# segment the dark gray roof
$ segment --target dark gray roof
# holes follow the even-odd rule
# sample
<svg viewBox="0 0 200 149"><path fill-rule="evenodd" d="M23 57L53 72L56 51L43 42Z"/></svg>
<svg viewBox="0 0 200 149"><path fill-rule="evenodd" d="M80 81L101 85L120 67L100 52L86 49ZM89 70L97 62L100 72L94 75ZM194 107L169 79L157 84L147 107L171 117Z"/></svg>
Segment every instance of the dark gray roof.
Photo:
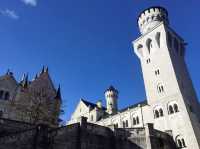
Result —
<svg viewBox="0 0 200 149"><path fill-rule="evenodd" d="M83 99L80 100L84 102L86 106L90 106L93 110L96 106L97 108L97 105L88 101L87 101ZM104 107L101 108L104 110L106 110L106 108Z"/></svg>
<svg viewBox="0 0 200 149"><path fill-rule="evenodd" d="M119 112L123 112L129 109L132 109L138 106L138 105L143 106L147 105L147 101L145 100L146 101L139 102L130 106L127 107L120 110L119 111Z"/></svg>
<svg viewBox="0 0 200 149"><path fill-rule="evenodd" d="M147 105L147 101L145 100L146 101L139 102L137 103L122 109L117 112L121 112L120 113L124 112L129 109L132 109L140 105L140 106L144 107L143 106ZM113 116L119 114L117 113L109 114L105 112L104 114L105 115L101 117L101 119L104 118L104 119L110 117L108 116Z"/></svg>
<svg viewBox="0 0 200 149"><path fill-rule="evenodd" d="M108 89L107 88L105 92L108 91L114 91L118 93L118 90L116 89L111 85Z"/></svg>

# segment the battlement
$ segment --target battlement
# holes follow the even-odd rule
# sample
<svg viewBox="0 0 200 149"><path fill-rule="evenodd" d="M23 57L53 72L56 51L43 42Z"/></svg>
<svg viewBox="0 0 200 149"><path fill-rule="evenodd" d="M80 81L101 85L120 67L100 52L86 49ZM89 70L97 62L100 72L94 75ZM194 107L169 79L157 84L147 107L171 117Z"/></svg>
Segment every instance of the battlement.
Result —
<svg viewBox="0 0 200 149"><path fill-rule="evenodd" d="M168 18L168 13L166 9L162 7L156 6L152 7L146 9L142 12L140 14L138 18L138 24L141 34L144 34L152 29L161 22L165 22L163 23L167 24L169 23Z"/></svg>

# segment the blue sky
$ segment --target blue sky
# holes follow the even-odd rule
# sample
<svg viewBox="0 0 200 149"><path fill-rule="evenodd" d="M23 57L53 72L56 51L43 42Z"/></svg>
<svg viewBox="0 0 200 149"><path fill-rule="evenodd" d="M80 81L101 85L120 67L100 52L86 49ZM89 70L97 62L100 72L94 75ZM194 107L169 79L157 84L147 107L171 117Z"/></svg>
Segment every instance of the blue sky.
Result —
<svg viewBox="0 0 200 149"><path fill-rule="evenodd" d="M200 65L199 58L200 53L199 46L200 21L199 8L200 3L196 0L175 0L171 1L163 0L36 0L0 0L0 51L1 55L0 64L0 74L4 74L9 67L13 71L18 81L24 72L28 72L32 78L41 69L43 65L49 66L51 76L56 86L60 83L62 88L63 106L65 111L64 120L69 119L70 114L74 109L80 98L84 98L94 102L100 99L104 100L104 90L111 84L115 86L120 92L119 99L119 107L121 108L145 99L145 94L143 82L139 60L134 53L131 42L139 36L139 32L136 22L138 14L144 9L151 6L158 5L165 7L168 10L171 27L180 35L185 39L188 44L186 55L186 59L192 79L198 95L200 98L200 83L199 79L200 73L198 66Z"/></svg>

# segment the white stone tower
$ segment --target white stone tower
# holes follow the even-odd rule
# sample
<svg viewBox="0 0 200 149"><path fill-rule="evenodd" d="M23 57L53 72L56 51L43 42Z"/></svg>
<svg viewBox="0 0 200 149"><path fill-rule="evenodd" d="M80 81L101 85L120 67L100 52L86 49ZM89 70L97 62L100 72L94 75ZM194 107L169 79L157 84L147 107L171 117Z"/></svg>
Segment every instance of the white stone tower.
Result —
<svg viewBox="0 0 200 149"><path fill-rule="evenodd" d="M138 20L138 24L141 34L141 36L133 42L135 54L139 57L141 64L147 99L150 109L150 113L154 119L151 120L155 128L164 131L168 132L173 135L173 137L177 144L179 148L195 149L199 149L200 139L200 110L199 112L200 107L198 102L197 97L184 60L185 52L185 43L183 39L174 31L169 27L168 14L164 8L160 7L152 7L143 11L139 16ZM150 119L147 116L143 119Z"/></svg>
<svg viewBox="0 0 200 149"><path fill-rule="evenodd" d="M116 113L118 109L118 102L117 104L118 96L118 91L112 86L110 86L105 92L106 103L107 107L107 112L110 114Z"/></svg>

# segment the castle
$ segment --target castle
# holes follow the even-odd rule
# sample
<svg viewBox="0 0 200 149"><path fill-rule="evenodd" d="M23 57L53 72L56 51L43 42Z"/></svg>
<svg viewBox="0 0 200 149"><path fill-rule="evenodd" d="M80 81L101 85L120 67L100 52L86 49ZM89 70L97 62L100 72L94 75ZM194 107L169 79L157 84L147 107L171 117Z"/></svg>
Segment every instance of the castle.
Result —
<svg viewBox="0 0 200 149"><path fill-rule="evenodd" d="M67 124L78 123L81 117L87 117L88 122L108 127L113 126L116 128L133 128L137 129L144 128L145 124L152 123L155 129L168 134L172 136L178 148L196 149L200 149L200 107L193 85L184 60L185 54L185 42L174 30L170 28L168 17L168 13L166 9L162 7L151 7L141 12L138 18L138 25L141 35L140 37L133 41L134 52L138 57L141 63L142 70L146 94L146 100L121 110L118 109L118 91L112 86L105 91L106 107L103 106L100 100L95 104L85 100L81 99Z"/></svg>
<svg viewBox="0 0 200 149"><path fill-rule="evenodd" d="M20 121L34 124L43 123L47 124L51 126L57 126L59 121L60 108L61 104L61 98L60 87L57 89L55 89L50 76L48 72L48 68L43 67L42 71L36 75L31 82L28 78L28 74L24 74L20 82L17 82L12 72L8 70L6 74L0 77L0 118L4 118L12 120Z"/></svg>

